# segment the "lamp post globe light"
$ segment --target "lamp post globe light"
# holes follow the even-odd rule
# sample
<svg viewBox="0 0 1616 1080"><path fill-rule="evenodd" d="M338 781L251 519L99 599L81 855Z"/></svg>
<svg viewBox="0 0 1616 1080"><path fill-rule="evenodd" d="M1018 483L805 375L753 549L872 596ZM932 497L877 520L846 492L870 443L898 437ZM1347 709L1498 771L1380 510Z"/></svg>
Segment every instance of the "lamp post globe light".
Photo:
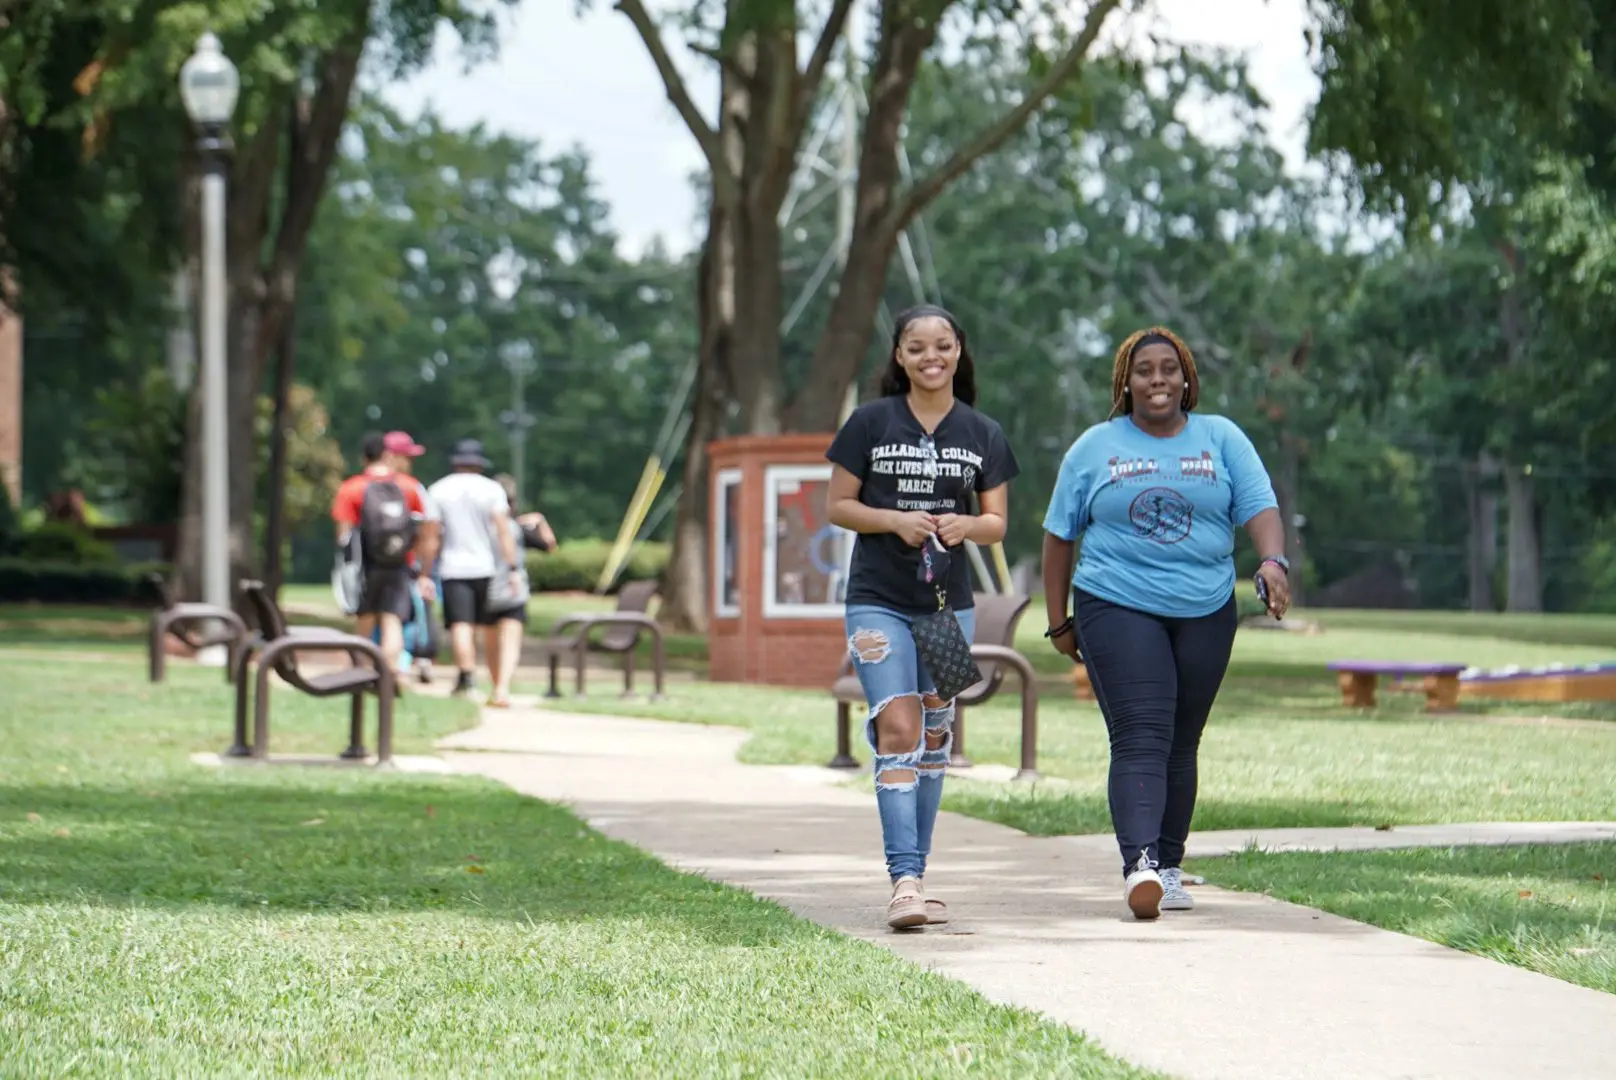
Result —
<svg viewBox="0 0 1616 1080"><path fill-rule="evenodd" d="M202 445L199 457L202 471L201 514L202 598L205 603L230 607L229 567L228 406L226 387L226 178L229 145L226 133L239 94L239 75L212 32L203 33L192 56L181 66L180 91L185 110L199 131L198 148L204 167L201 189L201 341ZM225 661L224 646L212 646L197 655L200 662L222 665Z"/></svg>

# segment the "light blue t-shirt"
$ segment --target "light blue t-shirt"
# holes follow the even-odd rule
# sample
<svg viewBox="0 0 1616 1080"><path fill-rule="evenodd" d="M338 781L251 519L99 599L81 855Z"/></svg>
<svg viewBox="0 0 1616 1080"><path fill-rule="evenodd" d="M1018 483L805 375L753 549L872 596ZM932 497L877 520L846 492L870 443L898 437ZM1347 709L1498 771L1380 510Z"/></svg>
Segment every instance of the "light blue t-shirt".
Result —
<svg viewBox="0 0 1616 1080"><path fill-rule="evenodd" d="M1158 438L1141 431L1126 414L1091 427L1076 440L1064 457L1044 523L1045 531L1065 540L1083 539L1072 582L1076 587L1113 603L1168 617L1194 618L1212 613L1227 603L1234 587L1234 530L1277 502L1268 473L1248 436L1229 418L1190 413L1183 431L1170 438Z"/></svg>

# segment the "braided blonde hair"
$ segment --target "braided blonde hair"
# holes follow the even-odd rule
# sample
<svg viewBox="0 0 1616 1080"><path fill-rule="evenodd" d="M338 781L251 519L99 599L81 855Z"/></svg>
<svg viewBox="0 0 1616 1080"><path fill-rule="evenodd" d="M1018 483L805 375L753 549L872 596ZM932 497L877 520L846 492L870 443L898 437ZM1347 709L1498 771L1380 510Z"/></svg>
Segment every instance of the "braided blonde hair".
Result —
<svg viewBox="0 0 1616 1080"><path fill-rule="evenodd" d="M1132 413L1131 395L1126 392L1134 350L1147 338L1156 337L1163 339L1175 349L1185 374L1186 387L1182 406L1185 412L1195 409L1199 400L1199 386L1198 375L1192 352L1180 338L1166 327L1152 326L1132 333L1122 342L1115 355L1113 369L1113 403L1110 416Z"/></svg>

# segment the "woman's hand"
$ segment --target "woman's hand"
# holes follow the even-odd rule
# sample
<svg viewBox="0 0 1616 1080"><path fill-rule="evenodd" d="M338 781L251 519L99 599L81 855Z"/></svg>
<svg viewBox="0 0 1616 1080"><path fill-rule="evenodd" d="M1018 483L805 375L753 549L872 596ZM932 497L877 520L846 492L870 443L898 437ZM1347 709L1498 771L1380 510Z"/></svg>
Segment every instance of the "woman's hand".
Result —
<svg viewBox="0 0 1616 1080"><path fill-rule="evenodd" d="M1263 582L1268 594L1268 608L1277 620L1283 618L1290 605L1290 597L1287 573L1274 562L1264 562L1257 569L1256 576Z"/></svg>
<svg viewBox="0 0 1616 1080"><path fill-rule="evenodd" d="M912 547L922 547L931 535L938 531L938 519L923 511L898 512L893 522L891 531Z"/></svg>
<svg viewBox="0 0 1616 1080"><path fill-rule="evenodd" d="M1075 628L1069 626L1061 632L1051 635L1051 641L1057 651L1075 662L1081 662L1081 655L1076 641Z"/></svg>
<svg viewBox="0 0 1616 1080"><path fill-rule="evenodd" d="M938 516L935 520L937 534L945 546L952 548L962 543L968 538L973 520L970 516L949 513Z"/></svg>

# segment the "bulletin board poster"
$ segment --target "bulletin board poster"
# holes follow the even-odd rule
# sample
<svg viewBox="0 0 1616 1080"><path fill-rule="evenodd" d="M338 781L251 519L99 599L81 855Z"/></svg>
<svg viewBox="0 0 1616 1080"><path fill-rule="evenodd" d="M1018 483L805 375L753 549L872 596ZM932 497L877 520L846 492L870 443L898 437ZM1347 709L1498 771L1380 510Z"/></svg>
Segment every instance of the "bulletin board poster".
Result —
<svg viewBox="0 0 1616 1080"><path fill-rule="evenodd" d="M764 616L772 618L841 618L854 534L830 523L826 512L831 470L830 464L805 466L769 466L765 472L765 495L763 599Z"/></svg>

